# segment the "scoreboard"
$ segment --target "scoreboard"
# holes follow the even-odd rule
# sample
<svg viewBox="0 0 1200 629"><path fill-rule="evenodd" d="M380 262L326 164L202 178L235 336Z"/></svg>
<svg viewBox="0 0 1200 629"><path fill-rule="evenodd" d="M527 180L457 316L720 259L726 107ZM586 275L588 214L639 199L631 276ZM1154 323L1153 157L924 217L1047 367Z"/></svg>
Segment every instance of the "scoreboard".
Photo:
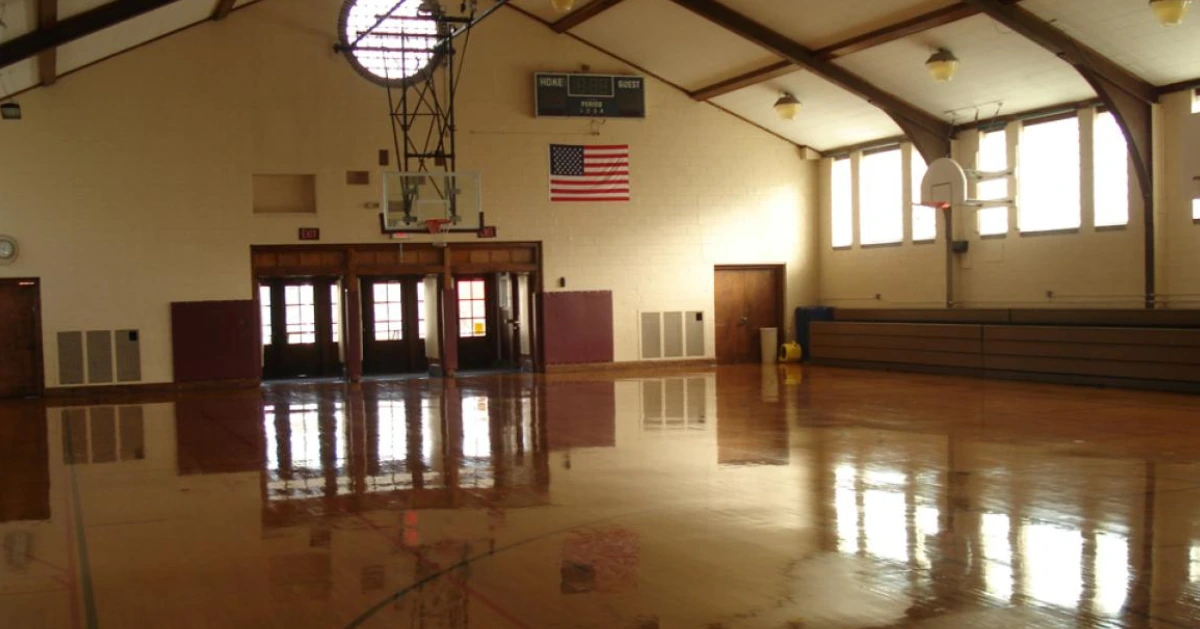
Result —
<svg viewBox="0 0 1200 629"><path fill-rule="evenodd" d="M637 118L645 118L645 78L637 76L555 73L536 73L534 78L535 86L535 115L539 117Z"/></svg>

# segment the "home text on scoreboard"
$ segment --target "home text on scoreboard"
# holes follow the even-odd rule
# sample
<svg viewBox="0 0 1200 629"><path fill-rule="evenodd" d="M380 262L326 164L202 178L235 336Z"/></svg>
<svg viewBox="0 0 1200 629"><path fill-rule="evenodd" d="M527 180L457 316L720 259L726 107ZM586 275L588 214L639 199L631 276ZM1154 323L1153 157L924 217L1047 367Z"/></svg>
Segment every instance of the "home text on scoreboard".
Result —
<svg viewBox="0 0 1200 629"><path fill-rule="evenodd" d="M535 115L539 117L637 118L645 118L645 78L636 76L557 73L535 73Z"/></svg>

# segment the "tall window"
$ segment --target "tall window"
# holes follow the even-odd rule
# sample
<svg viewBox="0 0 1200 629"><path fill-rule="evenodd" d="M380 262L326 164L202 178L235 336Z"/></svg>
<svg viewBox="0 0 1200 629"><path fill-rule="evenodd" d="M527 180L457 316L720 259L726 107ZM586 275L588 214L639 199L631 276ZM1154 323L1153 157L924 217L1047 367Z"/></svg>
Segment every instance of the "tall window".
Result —
<svg viewBox="0 0 1200 629"><path fill-rule="evenodd" d="M374 323L374 341L380 341L403 340L402 287L401 282L378 282L373 285Z"/></svg>
<svg viewBox="0 0 1200 629"><path fill-rule="evenodd" d="M457 282L460 327L459 338L478 337L486 337L486 305L484 279L475 280L461 280Z"/></svg>
<svg viewBox="0 0 1200 629"><path fill-rule="evenodd" d="M270 345L272 341L273 330L272 326L271 309L271 290L269 286L261 285L259 287L260 312L262 341L263 345Z"/></svg>
<svg viewBox="0 0 1200 629"><path fill-rule="evenodd" d="M331 319L332 341L336 344L340 343L340 317L341 313L340 294L340 288L336 283L331 286L330 296L331 298Z"/></svg>
<svg viewBox="0 0 1200 629"><path fill-rule="evenodd" d="M1078 117L1073 117L1047 122L1038 122L1025 125L1020 140L1020 149L1018 222L1021 232L1034 232L1078 228L1081 222L1080 195L1080 160L1079 155L1080 135Z"/></svg>
<svg viewBox="0 0 1200 629"><path fill-rule="evenodd" d="M418 328L418 339L425 339L427 331L426 312L426 304L425 285L423 281L417 283L417 306Z"/></svg>
<svg viewBox="0 0 1200 629"><path fill-rule="evenodd" d="M903 174L901 152L899 147L866 155L861 159L859 184L860 196L860 219L859 224L860 242L864 245L902 242L903 236Z"/></svg>
<svg viewBox="0 0 1200 629"><path fill-rule="evenodd" d="M1126 225L1129 219L1128 155L1126 140L1113 114L1108 111L1096 115L1094 127L1094 223L1096 227Z"/></svg>
<svg viewBox="0 0 1200 629"><path fill-rule="evenodd" d="M831 204L832 208L831 225L832 247L847 247L853 245L853 234L852 219L853 207L852 196L853 188L851 166L851 160L847 158L841 158L834 161L832 165L831 190Z"/></svg>
<svg viewBox="0 0 1200 629"><path fill-rule="evenodd" d="M1192 96L1191 113L1195 114L1200 113L1200 88L1194 91Z"/></svg>
<svg viewBox="0 0 1200 629"><path fill-rule="evenodd" d="M1005 129L1000 129L995 131L980 133L977 161L977 170L989 172L1002 171L1008 168L1007 140ZM994 207L977 210L978 231L982 235L995 235L1008 233L1008 207ZM980 200L994 200L1010 198L1008 178L1000 178L992 180L982 181L977 184L976 198Z"/></svg>
<svg viewBox="0 0 1200 629"><path fill-rule="evenodd" d="M316 343L314 287L310 284L285 286L285 315L287 338L287 343L291 345Z"/></svg>
<svg viewBox="0 0 1200 629"><path fill-rule="evenodd" d="M937 232L937 209L930 207L916 204L922 201L921 192L922 181L928 166L922 155L914 148L911 152L911 175L912 197L912 236L914 242L936 240Z"/></svg>

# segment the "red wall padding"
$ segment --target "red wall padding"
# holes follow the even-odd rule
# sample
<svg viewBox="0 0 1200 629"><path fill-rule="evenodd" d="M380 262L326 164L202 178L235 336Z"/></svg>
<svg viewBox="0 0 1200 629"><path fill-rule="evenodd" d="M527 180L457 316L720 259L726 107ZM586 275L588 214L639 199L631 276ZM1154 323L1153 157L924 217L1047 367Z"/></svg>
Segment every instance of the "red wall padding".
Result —
<svg viewBox="0 0 1200 629"><path fill-rule="evenodd" d="M567 364L612 362L614 358L613 308L611 291L595 291L591 292L544 292L543 302L545 359L547 364Z"/></svg>
<svg viewBox="0 0 1200 629"><path fill-rule="evenodd" d="M173 362L175 383L190 382L255 379L261 378L261 351L259 343L258 320L254 301L233 301L177 302L171 304Z"/></svg>

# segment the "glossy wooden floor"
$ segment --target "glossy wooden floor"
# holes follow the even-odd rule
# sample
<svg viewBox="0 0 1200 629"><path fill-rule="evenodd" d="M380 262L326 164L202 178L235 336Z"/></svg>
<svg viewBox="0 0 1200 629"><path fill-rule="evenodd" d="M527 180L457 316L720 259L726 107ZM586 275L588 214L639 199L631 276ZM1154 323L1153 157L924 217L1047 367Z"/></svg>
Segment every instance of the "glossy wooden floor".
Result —
<svg viewBox="0 0 1200 629"><path fill-rule="evenodd" d="M366 384L359 388L293 385L183 396L165 401L51 408L26 402L0 403L0 627L6 628L663 628L1180 628L1200 626L1200 397L839 370L748 366L695 373L529 375Z"/></svg>

